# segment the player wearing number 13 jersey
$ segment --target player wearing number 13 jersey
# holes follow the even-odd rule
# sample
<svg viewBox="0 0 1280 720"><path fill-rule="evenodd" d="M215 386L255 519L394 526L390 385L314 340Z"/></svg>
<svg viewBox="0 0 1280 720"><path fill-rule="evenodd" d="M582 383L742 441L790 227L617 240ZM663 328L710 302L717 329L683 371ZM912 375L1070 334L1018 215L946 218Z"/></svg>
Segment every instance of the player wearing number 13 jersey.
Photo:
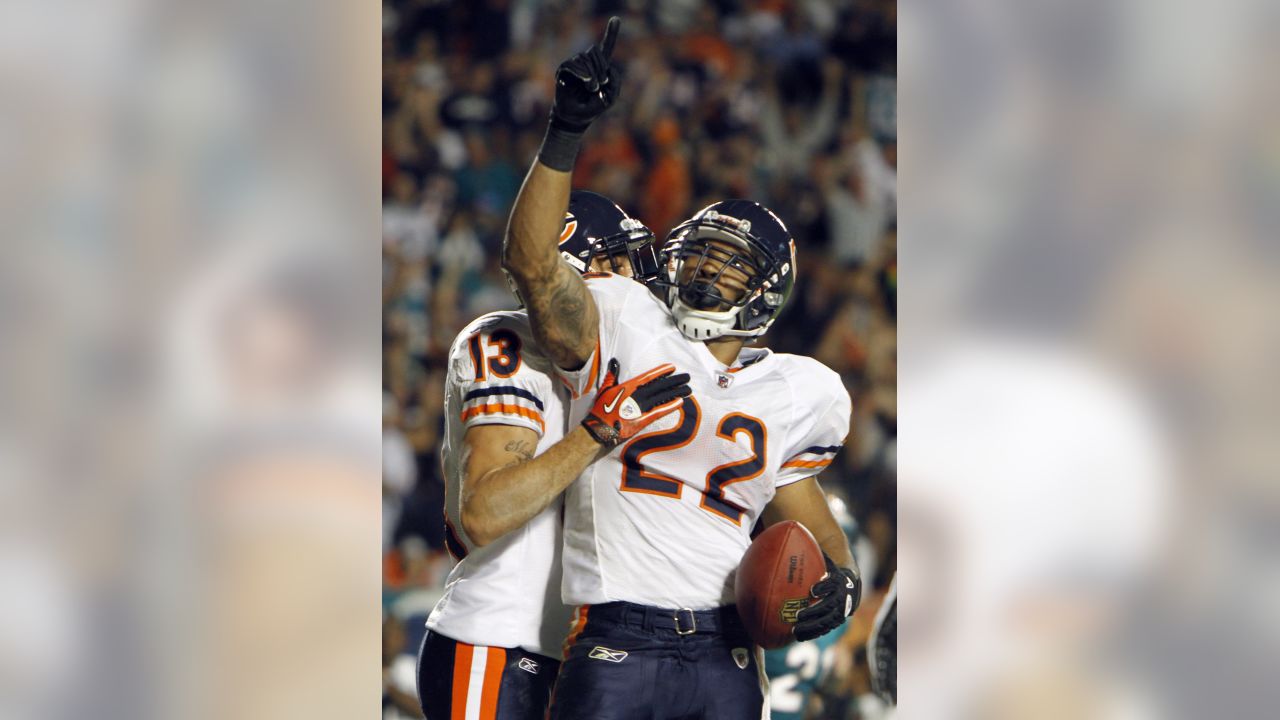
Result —
<svg viewBox="0 0 1280 720"><path fill-rule="evenodd" d="M461 332L450 350L446 389L443 455L446 484L445 528L448 549L458 561L450 573L443 596L431 614L419 661L419 696L427 720L543 720L559 661L559 649L568 629L569 612L560 599L561 491L603 452L599 440L585 427L566 430L566 392L545 355L538 349L524 312L497 312L480 317ZM583 270L608 268L644 279L657 270L650 232L605 197L581 191L571 198L559 247L564 257ZM688 388L667 366L625 382L615 372L606 391L612 406L634 410L619 434L629 436L665 412L675 412Z"/></svg>

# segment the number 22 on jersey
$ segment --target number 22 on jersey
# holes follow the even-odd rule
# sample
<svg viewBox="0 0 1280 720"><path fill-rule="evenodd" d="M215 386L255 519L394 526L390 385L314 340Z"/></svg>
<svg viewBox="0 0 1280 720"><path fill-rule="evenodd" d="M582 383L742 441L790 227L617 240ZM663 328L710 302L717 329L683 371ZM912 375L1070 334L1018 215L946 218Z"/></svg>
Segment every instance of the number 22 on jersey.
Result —
<svg viewBox="0 0 1280 720"><path fill-rule="evenodd" d="M645 468L643 458L650 453L669 452L689 445L695 439L701 418L701 408L691 395L685 398L677 416L679 421L671 428L637 436L624 447L622 458L623 471L621 487L623 491L651 494L679 499L684 485L681 481L654 470ZM720 465L707 473L700 507L739 525L746 510L725 498L725 488L734 483L750 480L760 476L766 464L766 450L767 432L763 422L756 418L737 412L724 416L717 425L717 436L733 443L740 432L749 439L752 454L748 458Z"/></svg>

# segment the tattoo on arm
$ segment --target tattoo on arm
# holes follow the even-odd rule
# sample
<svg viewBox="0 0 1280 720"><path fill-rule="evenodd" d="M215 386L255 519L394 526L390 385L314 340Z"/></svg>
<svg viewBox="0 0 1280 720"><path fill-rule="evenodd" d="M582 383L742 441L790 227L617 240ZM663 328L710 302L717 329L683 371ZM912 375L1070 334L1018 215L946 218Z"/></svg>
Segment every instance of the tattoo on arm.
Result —
<svg viewBox="0 0 1280 720"><path fill-rule="evenodd" d="M529 443L525 441L521 441L517 440L508 442L503 449L509 452L514 453L520 456L525 460L532 460L534 456L534 447Z"/></svg>
<svg viewBox="0 0 1280 720"><path fill-rule="evenodd" d="M526 298L535 336L539 344L561 368L571 369L580 367L590 356L596 342L598 312L584 281L576 271L563 262L558 262L553 275L548 281L521 291L527 293Z"/></svg>
<svg viewBox="0 0 1280 720"><path fill-rule="evenodd" d="M558 273L558 280L551 298L550 304L551 312L560 319L556 328L564 333L568 342L579 340L583 333L580 321L584 315L585 301L587 293L585 284L581 282L573 282L573 278L568 277L563 273Z"/></svg>
<svg viewBox="0 0 1280 720"><path fill-rule="evenodd" d="M513 206L504 243L502 264L515 280L529 312L536 338L542 348L560 368L577 369L589 359L596 342L598 310L580 275L561 258L557 240L563 227L564 215L571 192L570 175L535 162L531 168Z"/></svg>

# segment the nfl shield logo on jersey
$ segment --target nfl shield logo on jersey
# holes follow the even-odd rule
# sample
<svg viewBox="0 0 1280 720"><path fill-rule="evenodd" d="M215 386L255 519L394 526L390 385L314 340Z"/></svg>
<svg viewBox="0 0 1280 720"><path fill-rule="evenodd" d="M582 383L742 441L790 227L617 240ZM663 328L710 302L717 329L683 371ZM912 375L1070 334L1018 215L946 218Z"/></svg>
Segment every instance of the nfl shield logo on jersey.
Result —
<svg viewBox="0 0 1280 720"><path fill-rule="evenodd" d="M733 376L723 373L719 373L717 376L717 384L720 388L725 389L729 388L733 380Z"/></svg>

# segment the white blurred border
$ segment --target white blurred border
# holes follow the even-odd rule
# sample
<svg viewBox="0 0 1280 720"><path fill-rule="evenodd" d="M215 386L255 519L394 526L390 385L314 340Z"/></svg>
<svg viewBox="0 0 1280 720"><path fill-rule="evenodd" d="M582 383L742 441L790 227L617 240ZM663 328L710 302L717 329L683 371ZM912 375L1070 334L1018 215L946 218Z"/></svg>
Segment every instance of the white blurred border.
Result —
<svg viewBox="0 0 1280 720"><path fill-rule="evenodd" d="M327 2L227 3L18 1L0 7L0 214L5 240L0 269L0 620L0 717L362 717L379 707L379 290L380 9L374 5Z"/></svg>
<svg viewBox="0 0 1280 720"><path fill-rule="evenodd" d="M1274 613L1277 449L1274 370L1280 357L1280 213L1279 93L1275 78L1280 14L1273 3L904 1L900 5L900 350L901 714L905 717L1270 717L1277 691L1264 677L1280 658Z"/></svg>

